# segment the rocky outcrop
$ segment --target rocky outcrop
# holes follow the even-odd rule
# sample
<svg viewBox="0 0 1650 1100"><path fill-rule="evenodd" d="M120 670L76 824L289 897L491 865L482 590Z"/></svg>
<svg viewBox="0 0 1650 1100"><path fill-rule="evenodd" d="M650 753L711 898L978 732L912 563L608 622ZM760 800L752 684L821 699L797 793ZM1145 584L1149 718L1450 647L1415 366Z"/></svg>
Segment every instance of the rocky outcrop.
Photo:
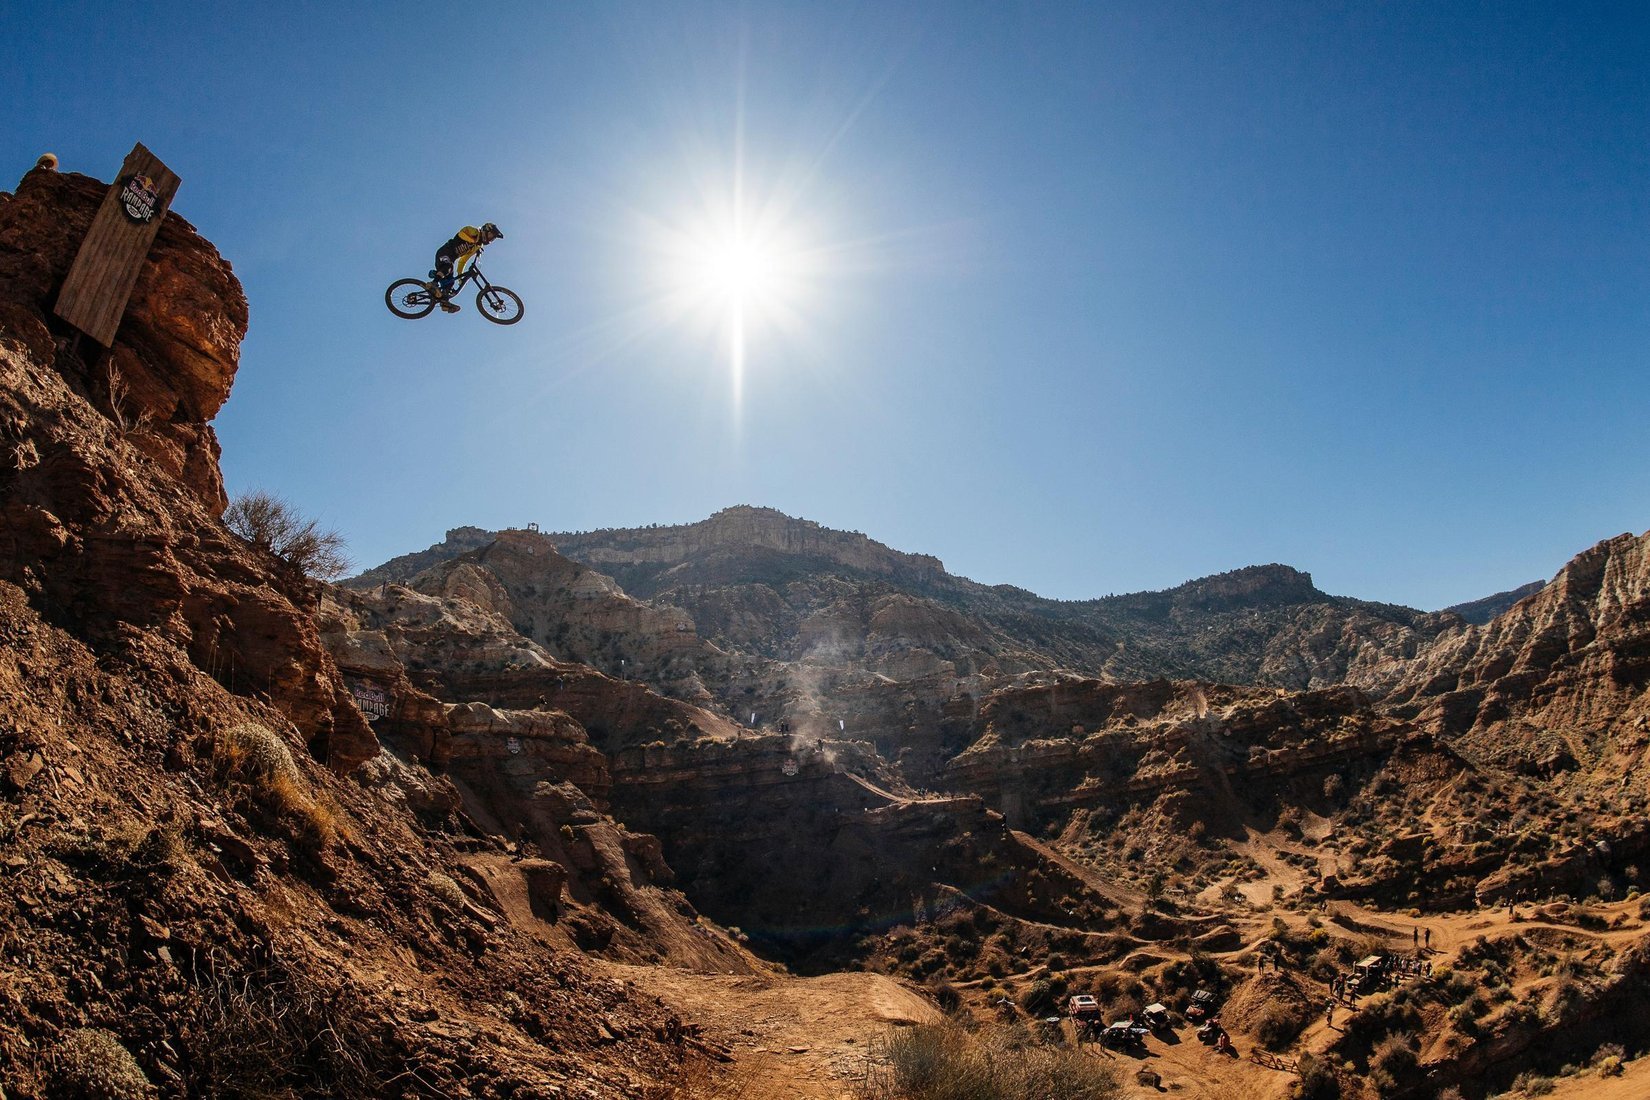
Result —
<svg viewBox="0 0 1650 1100"><path fill-rule="evenodd" d="M943 675L1014 675L1039 669L1069 668L1122 681L1171 677L1304 688L1327 686L1372 663L1408 658L1459 618L1325 595L1313 586L1310 575L1282 565L1252 567L1198 580L1171 590L1074 602L1051 601L1011 586L987 586L947 573L936 558L898 552L855 533L837 532L766 509L740 506L691 525L548 535L558 552L611 578L621 592L678 617L679 625L734 657L852 667L901 680ZM474 553L474 528L463 528L443 543L363 574L361 581L403 576L415 565ZM714 674L701 674L707 688L717 694Z"/></svg>
<svg viewBox="0 0 1650 1100"><path fill-rule="evenodd" d="M864 776L886 776L887 768L868 746L767 735L722 742L661 743L627 750L614 758L616 815L660 836L682 888L701 908L794 965L810 969L853 961L864 937L910 921L924 900L954 894L991 907L1011 920L1070 922L1096 918L1106 902L1083 882L1007 829L1005 821L975 796L917 796L891 791Z"/></svg>
<svg viewBox="0 0 1650 1100"><path fill-rule="evenodd" d="M643 680L697 701L709 701L703 679L725 680L730 670L727 655L698 638L691 619L678 608L652 606L630 598L610 578L559 554L547 537L529 531L505 531L484 547L429 569L412 579L411 586L424 594L461 600L508 621L513 629L561 659L597 668L616 676Z"/></svg>
<svg viewBox="0 0 1650 1100"><path fill-rule="evenodd" d="M548 536L568 555L609 573L640 593L649 587L636 582L641 575L663 572L689 561L717 560L718 551L731 551L736 558L752 552L770 551L794 558L818 560L861 573L919 587L944 576L943 564L933 556L902 553L874 541L859 532L840 532L766 508L738 506L721 510L702 522L687 525Z"/></svg>
<svg viewBox="0 0 1650 1100"><path fill-rule="evenodd" d="M247 314L230 267L176 215L168 214L113 349L96 349L50 317L51 299L105 186L38 168L0 202L0 774L0 929L0 1057L7 1096L83 1095L95 1078L65 1074L58 1053L95 1034L130 1095L390 1095L415 1087L421 1094L630 1097L666 1088L687 1055L680 1019L507 922L470 875L467 859L505 859L496 841L467 832L453 785L379 745L331 654L356 676L400 690L399 718L433 764L454 723L396 667L387 636L341 629L324 644L316 619L320 588L227 532L210 419L228 394ZM648 848L613 839L622 866L647 874Z"/></svg>
<svg viewBox="0 0 1650 1100"><path fill-rule="evenodd" d="M1511 608L1523 599L1540 591L1546 586L1546 581L1534 581L1522 586L1473 601L1451 606L1445 611L1458 615L1470 625L1484 625Z"/></svg>
<svg viewBox="0 0 1650 1100"><path fill-rule="evenodd" d="M131 644L135 632L180 648L194 664L237 694L269 698L300 728L312 753L345 771L377 754L378 746L321 645L308 611L316 592L306 580L244 544L219 525L223 496L208 419L228 396L246 323L246 302L229 266L180 217L168 214L113 348L104 352L66 332L49 314L51 300L104 190L95 180L36 168L0 204L0 469L0 511L10 538L0 575L22 587L52 621L115 653Z"/></svg>
<svg viewBox="0 0 1650 1100"><path fill-rule="evenodd" d="M1351 688L1283 695L1259 690L1166 681L1121 685L1071 678L1060 682L998 691L980 707L976 740L947 764L942 781L948 788L978 793L1017 827L1036 830L1053 823L1063 826L1072 809L1103 806L1114 814L1180 793L1196 796L1184 824L1232 819L1262 809L1277 792L1298 784L1318 788L1329 773L1377 766L1405 733L1407 727L1376 715L1368 700Z"/></svg>
<svg viewBox="0 0 1650 1100"><path fill-rule="evenodd" d="M229 397L248 323L247 301L227 262L179 216L168 213L136 285L112 349L66 365L75 384L125 430L126 438L192 492L213 515L221 514L227 502L217 464L219 446L209 423ZM108 186L86 176L38 168L25 175L14 195L0 197L0 305L13 335L30 343L47 360L42 325Z"/></svg>
<svg viewBox="0 0 1650 1100"><path fill-rule="evenodd" d="M1650 683L1650 537L1624 534L1602 542L1570 561L1547 586L1486 625L1458 628L1412 660L1381 670L1394 681L1385 701L1390 708L1445 736L1462 737L1489 757L1539 743L1540 731L1565 731L1562 747L1573 759L1591 764L1637 740L1650 706L1644 691Z"/></svg>

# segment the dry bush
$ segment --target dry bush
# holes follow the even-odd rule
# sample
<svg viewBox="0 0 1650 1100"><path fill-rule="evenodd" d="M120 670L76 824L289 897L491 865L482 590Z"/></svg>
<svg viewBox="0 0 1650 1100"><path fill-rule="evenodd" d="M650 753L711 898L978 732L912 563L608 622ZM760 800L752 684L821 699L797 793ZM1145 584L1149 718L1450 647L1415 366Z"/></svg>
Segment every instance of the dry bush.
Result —
<svg viewBox="0 0 1650 1100"><path fill-rule="evenodd" d="M1417 1045L1413 1035L1393 1033L1388 1035L1375 1049L1370 1061L1370 1076L1381 1096L1392 1095L1402 1092L1412 1084L1419 1064Z"/></svg>
<svg viewBox="0 0 1650 1100"><path fill-rule="evenodd" d="M1340 1081L1331 1064L1327 1059L1311 1052L1304 1052L1299 1059L1297 1070L1299 1077L1296 1096L1301 1100L1339 1100L1341 1093Z"/></svg>
<svg viewBox="0 0 1650 1100"><path fill-rule="evenodd" d="M1272 1051L1283 1050L1296 1038L1307 1023L1308 1017L1303 1009L1280 1001L1273 1001L1263 1009L1254 1024L1254 1033L1258 1041Z"/></svg>
<svg viewBox="0 0 1650 1100"><path fill-rule="evenodd" d="M245 722L223 731L213 742L213 756L223 774L243 780L249 785L258 802L292 829L295 837L303 846L313 851L331 847L340 832L336 811L310 794L289 749L280 736L262 724Z"/></svg>
<svg viewBox="0 0 1650 1100"><path fill-rule="evenodd" d="M387 1044L383 1024L375 1010L350 988L327 989L308 977L271 968L238 976L219 976L207 986L182 1027L188 1052L186 1064L188 1094L234 1100L285 1100L322 1095L339 1100L353 1100L390 1095L433 1095L415 1087L419 1082ZM386 1090L388 1081L399 1078L404 1090Z"/></svg>
<svg viewBox="0 0 1650 1100"><path fill-rule="evenodd" d="M1112 1067L1069 1047L1032 1045L1023 1029L998 1027L974 1033L955 1021L914 1027L894 1033L887 1039L885 1072L862 1083L857 1091L861 1100L1043 1100L1056 1096L1064 1100L1114 1100L1122 1094L1122 1085Z"/></svg>
<svg viewBox="0 0 1650 1100"><path fill-rule="evenodd" d="M87 1028L73 1031L51 1052L51 1096L77 1100L151 1100L157 1093L133 1057L113 1034L101 1029Z"/></svg>
<svg viewBox="0 0 1650 1100"><path fill-rule="evenodd" d="M262 491L253 491L236 498L224 513L223 522L233 532L254 545L272 554L306 575L329 580L343 575L351 566L342 535L334 529L321 529L315 520L304 519L289 501Z"/></svg>
<svg viewBox="0 0 1650 1100"><path fill-rule="evenodd" d="M300 781L300 775L289 748L278 734L260 723L244 722L221 732L213 746L214 757L225 770L250 780L271 783L282 780Z"/></svg>
<svg viewBox="0 0 1650 1100"><path fill-rule="evenodd" d="M427 878L433 893L451 908L462 910L467 906L468 900L461 887L448 875L432 870Z"/></svg>

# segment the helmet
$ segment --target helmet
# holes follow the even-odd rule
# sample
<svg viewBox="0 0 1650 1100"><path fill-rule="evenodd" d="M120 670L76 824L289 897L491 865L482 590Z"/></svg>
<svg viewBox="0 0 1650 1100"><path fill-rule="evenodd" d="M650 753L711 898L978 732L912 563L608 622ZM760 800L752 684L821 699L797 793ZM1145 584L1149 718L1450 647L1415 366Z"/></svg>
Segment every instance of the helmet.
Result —
<svg viewBox="0 0 1650 1100"><path fill-rule="evenodd" d="M491 239L502 239L504 235L493 222L486 222L481 228L482 235Z"/></svg>

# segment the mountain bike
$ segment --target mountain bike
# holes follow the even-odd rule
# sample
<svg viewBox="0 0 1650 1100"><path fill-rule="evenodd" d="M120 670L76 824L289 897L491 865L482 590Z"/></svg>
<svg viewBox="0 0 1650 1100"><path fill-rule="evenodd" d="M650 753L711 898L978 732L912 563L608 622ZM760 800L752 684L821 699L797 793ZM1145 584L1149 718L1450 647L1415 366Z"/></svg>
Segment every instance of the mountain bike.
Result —
<svg viewBox="0 0 1650 1100"><path fill-rule="evenodd" d="M523 316L524 306L520 297L509 289L490 283L481 272L477 263L473 262L456 280L446 296L449 300L456 297L471 282L477 283L476 306L483 317L496 324L507 325L517 323ZM386 306L398 316L407 319L417 319L429 315L441 301L431 288L439 273L431 269L429 282L411 278L398 280L389 286L385 294Z"/></svg>

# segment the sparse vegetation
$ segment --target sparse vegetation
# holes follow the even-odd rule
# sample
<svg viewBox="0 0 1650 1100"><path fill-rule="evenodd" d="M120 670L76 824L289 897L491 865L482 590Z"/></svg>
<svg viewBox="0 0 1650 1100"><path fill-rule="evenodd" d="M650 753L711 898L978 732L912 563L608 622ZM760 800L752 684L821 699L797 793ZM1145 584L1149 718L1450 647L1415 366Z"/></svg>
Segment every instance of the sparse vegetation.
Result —
<svg viewBox="0 0 1650 1100"><path fill-rule="evenodd" d="M328 848L336 841L339 826L337 816L331 808L311 795L289 749L275 732L258 723L245 722L223 731L213 741L213 756L221 775L246 784L256 802L290 830L293 839L312 853Z"/></svg>
<svg viewBox="0 0 1650 1100"><path fill-rule="evenodd" d="M253 491L236 498L224 513L223 521L230 530L255 546L270 553L304 575L329 580L342 576L351 566L342 535L335 530L321 528L317 521L303 518L290 502L263 491Z"/></svg>
<svg viewBox="0 0 1650 1100"><path fill-rule="evenodd" d="M84 1028L71 1032L51 1053L52 1096L65 1100L149 1100L157 1093L136 1061L115 1035L103 1029Z"/></svg>
<svg viewBox="0 0 1650 1100"><path fill-rule="evenodd" d="M1037 1045L1025 1030L1006 1026L973 1032L953 1021L939 1024L915 1026L895 1033L887 1039L885 1072L864 1083L857 1092L861 1100L1044 1100L1055 1095L1065 1100L1113 1100L1122 1094L1122 1084L1110 1066L1069 1047Z"/></svg>

